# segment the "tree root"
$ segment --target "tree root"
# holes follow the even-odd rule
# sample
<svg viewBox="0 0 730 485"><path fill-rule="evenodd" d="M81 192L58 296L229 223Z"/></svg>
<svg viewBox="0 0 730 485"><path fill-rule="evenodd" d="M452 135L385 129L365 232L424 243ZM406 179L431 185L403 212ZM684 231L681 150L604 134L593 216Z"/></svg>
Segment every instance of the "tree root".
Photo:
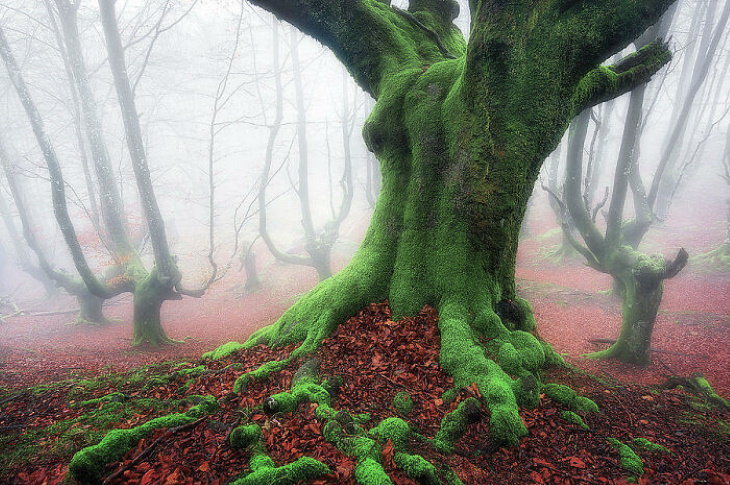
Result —
<svg viewBox="0 0 730 485"><path fill-rule="evenodd" d="M660 388L666 389L670 389L678 387L682 387L688 391L703 398L710 403L715 406L722 409L730 410L730 401L721 397L716 393L707 379L700 375L696 375L692 377L669 376L664 383L660 384Z"/></svg>
<svg viewBox="0 0 730 485"><path fill-rule="evenodd" d="M127 470L131 468L151 453L158 444L164 440L168 439L173 435L178 432L193 428L205 420L208 416L204 416L195 421L168 429L168 431L159 437L137 455L127 464L105 478L102 482L103 485L109 483L123 474Z"/></svg>

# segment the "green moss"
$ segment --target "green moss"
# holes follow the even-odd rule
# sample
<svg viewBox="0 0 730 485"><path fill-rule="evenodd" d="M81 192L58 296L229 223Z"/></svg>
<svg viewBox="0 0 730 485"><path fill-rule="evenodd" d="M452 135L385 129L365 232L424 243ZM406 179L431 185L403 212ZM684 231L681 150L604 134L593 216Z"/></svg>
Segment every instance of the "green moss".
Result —
<svg viewBox="0 0 730 485"><path fill-rule="evenodd" d="M432 463L421 456L400 452L396 452L394 456L394 461L397 467L404 471L407 476L418 481L420 483L427 485L440 485L441 482L438 476L438 472Z"/></svg>
<svg viewBox="0 0 730 485"><path fill-rule="evenodd" d="M71 404L70 407L75 408L81 407L96 406L101 403L110 402L122 402L126 400L127 396L120 392L114 392L109 394L102 397L84 401Z"/></svg>
<svg viewBox="0 0 730 485"><path fill-rule="evenodd" d="M409 424L402 419L393 417L394 418L388 418L382 421L375 427L371 429L369 433L380 441L383 442L389 440L391 440L396 449L402 449L406 444L412 433Z"/></svg>
<svg viewBox="0 0 730 485"><path fill-rule="evenodd" d="M282 361L274 361L266 362L255 370L245 373L238 377L234 383L233 391L237 393L241 393L252 380L264 380L268 379L269 375L286 367L290 363L290 358Z"/></svg>
<svg viewBox="0 0 730 485"><path fill-rule="evenodd" d="M408 393L404 391L401 391L396 394L392 401L393 408L401 414L406 415L410 413L413 408L414 403L412 399Z"/></svg>
<svg viewBox="0 0 730 485"><path fill-rule="evenodd" d="M561 416L564 420L568 422L576 425L585 430L589 430L590 428L585 422L582 417L575 413L571 411L562 411Z"/></svg>
<svg viewBox="0 0 730 485"><path fill-rule="evenodd" d="M200 365L190 368L177 370L172 374L176 376L191 377L197 377L205 373L207 369L205 365Z"/></svg>
<svg viewBox="0 0 730 485"><path fill-rule="evenodd" d="M572 410L578 412L599 412L599 408L595 402L588 398L578 395L575 391L568 387L560 384L550 383L543 386L542 390L548 397L557 402L566 406Z"/></svg>
<svg viewBox="0 0 730 485"><path fill-rule="evenodd" d="M446 390L442 393L441 398L444 402L448 404L454 401L458 395L459 391L455 388L451 388Z"/></svg>
<svg viewBox="0 0 730 485"><path fill-rule="evenodd" d="M261 428L255 424L249 424L251 425L238 426L231 432L229 439L231 446L237 448L246 448L260 440L262 436Z"/></svg>
<svg viewBox="0 0 730 485"><path fill-rule="evenodd" d="M466 431L467 425L475 420L480 408L479 400L472 398L468 398L459 404L455 410L445 415L441 422L439 429L432 442L435 449L443 453L450 454L454 452L454 444Z"/></svg>
<svg viewBox="0 0 730 485"><path fill-rule="evenodd" d="M624 469L628 471L634 476L642 476L644 473L643 461L631 448L631 447L614 438L607 438L607 441L618 451L621 465Z"/></svg>
<svg viewBox="0 0 730 485"><path fill-rule="evenodd" d="M730 401L727 400L718 395L713 388L710 383L706 378L698 376L693 379L694 382L700 390L710 402L717 406L722 407L730 410Z"/></svg>
<svg viewBox="0 0 730 485"><path fill-rule="evenodd" d="M365 460L359 461L355 468L355 478L360 485L391 485L392 482L380 463L371 458L366 458Z"/></svg>
<svg viewBox="0 0 730 485"><path fill-rule="evenodd" d="M231 485L293 485L316 479L331 472L328 466L321 462L313 458L307 457L302 457L291 463L278 467L274 466L273 461L267 456L260 453L251 458L251 466L252 472L242 477L231 482Z"/></svg>
<svg viewBox="0 0 730 485"><path fill-rule="evenodd" d="M98 481L103 474L105 464L118 460L141 439L148 435L156 429L183 425L194 421L203 415L214 411L217 407L217 402L213 396L206 396L198 405L191 407L186 413L177 413L155 418L139 426L127 429L116 429L106 434L98 444L84 448L74 455L69 465L69 472L78 480L85 483Z"/></svg>
<svg viewBox="0 0 730 485"><path fill-rule="evenodd" d="M201 358L209 360L218 360L226 357L239 350L245 348L243 344L238 342L232 341L224 344L211 351L204 353Z"/></svg>
<svg viewBox="0 0 730 485"><path fill-rule="evenodd" d="M655 443L642 437L632 439L632 444L633 448L646 452L653 453L671 453L670 450L663 446Z"/></svg>

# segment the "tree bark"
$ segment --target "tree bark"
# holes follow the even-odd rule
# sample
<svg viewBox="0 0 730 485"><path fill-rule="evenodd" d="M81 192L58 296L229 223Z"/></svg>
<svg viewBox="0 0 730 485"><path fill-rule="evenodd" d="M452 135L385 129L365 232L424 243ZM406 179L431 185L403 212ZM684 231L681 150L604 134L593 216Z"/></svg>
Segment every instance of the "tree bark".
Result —
<svg viewBox="0 0 730 485"><path fill-rule="evenodd" d="M161 307L166 300L182 298L172 292L167 281L161 281L156 269L153 269L147 277L138 282L133 293L133 346L147 345L155 347L176 342L168 338L161 324Z"/></svg>
<svg viewBox="0 0 730 485"><path fill-rule="evenodd" d="M103 306L104 300L92 294L83 287L83 291L76 295L75 294L79 307L79 312L73 324L92 324L96 325L109 323L103 313Z"/></svg>
<svg viewBox="0 0 730 485"><path fill-rule="evenodd" d="M560 358L534 335L535 321L528 303L517 297L514 270L519 231L528 199L544 158L556 147L570 120L581 111L629 91L649 78L670 59L666 46L659 42L607 68L597 64L625 46L659 18L672 0L590 2L577 0L564 9L565 2L531 4L493 0L471 3L472 29L468 44L454 25L454 2L435 0L411 2L407 16L383 2L367 0L251 0L329 46L364 89L378 100L363 130L366 143L381 163L382 188L366 237L348 266L301 298L275 324L255 333L246 345L302 343L289 358L309 353L341 322L367 304L387 299L396 318L417 313L426 304L439 309L441 338L440 365L453 376L455 386L477 385L490 409L490 433L497 442L513 444L527 432L519 416L518 405L534 405L539 400L538 369Z"/></svg>

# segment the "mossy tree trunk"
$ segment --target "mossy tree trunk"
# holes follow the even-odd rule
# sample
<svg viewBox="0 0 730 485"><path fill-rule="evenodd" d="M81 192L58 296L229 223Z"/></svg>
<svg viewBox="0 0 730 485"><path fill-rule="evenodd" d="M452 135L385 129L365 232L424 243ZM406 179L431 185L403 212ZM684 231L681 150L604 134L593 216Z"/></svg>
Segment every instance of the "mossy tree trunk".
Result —
<svg viewBox="0 0 730 485"><path fill-rule="evenodd" d="M472 28L468 43L452 22L459 9L454 2L438 0L411 1L408 12L374 0L251 0L331 47L362 88L378 99L363 131L367 145L381 163L382 187L367 235L350 263L343 271L324 281L290 308L277 323L254 334L246 345L304 342L291 356L312 351L337 325L368 303L388 299L395 316L414 314L427 304L440 310L441 366L454 377L456 386L478 385L491 412L490 432L499 442L512 443L527 432L518 414L518 405L536 405L538 398L537 371L556 354L534 335L534 319L528 304L516 296L514 270L519 230L528 199L544 158L555 148L571 119L585 108L628 91L658 70L670 57L664 44L656 43L626 61L604 68L598 63L633 40L669 6L671 0L609 0L598 5L585 1L520 2L492 1L471 2Z"/></svg>
<svg viewBox="0 0 730 485"><path fill-rule="evenodd" d="M161 324L161 310L164 302L173 299L181 299L180 295L174 292L170 282L160 276L156 269L153 269L147 277L137 282L133 294L133 304L134 308L133 319L133 346L145 345L158 346L176 342L167 336Z"/></svg>
<svg viewBox="0 0 730 485"><path fill-rule="evenodd" d="M624 362L642 365L648 364L651 359L651 338L658 311L663 295L664 280L674 276L685 266L688 254L682 250L674 261L668 261L660 256L646 256L626 247L622 247L614 253L609 265L614 281L621 287L622 309L622 322L620 334L616 342L606 350L588 355L594 358L614 358Z"/></svg>
<svg viewBox="0 0 730 485"><path fill-rule="evenodd" d="M83 324L87 323L92 324L102 324L109 323L103 313L103 306L104 300L86 291L82 294L75 295L79 306L79 313L74 323L79 324Z"/></svg>

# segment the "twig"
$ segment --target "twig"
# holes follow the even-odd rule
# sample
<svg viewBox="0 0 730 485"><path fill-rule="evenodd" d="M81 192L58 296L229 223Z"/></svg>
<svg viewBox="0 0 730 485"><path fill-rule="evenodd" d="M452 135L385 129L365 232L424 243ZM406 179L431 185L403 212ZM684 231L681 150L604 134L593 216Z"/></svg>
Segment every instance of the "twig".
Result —
<svg viewBox="0 0 730 485"><path fill-rule="evenodd" d="M153 449L164 439L166 439L178 432L194 427L206 419L208 418L205 416L196 421L172 428L168 429L167 432L160 436L135 457L133 460L103 480L102 484L106 484L119 477L126 471L141 461L145 457L150 454Z"/></svg>
<svg viewBox="0 0 730 485"><path fill-rule="evenodd" d="M0 401L0 406L1 406L21 396L27 392L27 390L23 390Z"/></svg>

